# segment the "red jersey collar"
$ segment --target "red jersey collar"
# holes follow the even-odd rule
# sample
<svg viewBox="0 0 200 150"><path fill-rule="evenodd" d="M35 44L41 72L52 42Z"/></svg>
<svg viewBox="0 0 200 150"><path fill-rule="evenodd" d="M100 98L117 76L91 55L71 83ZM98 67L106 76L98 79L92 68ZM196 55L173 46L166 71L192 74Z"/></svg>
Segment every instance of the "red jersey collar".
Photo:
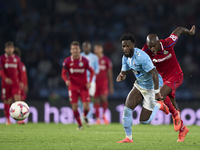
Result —
<svg viewBox="0 0 200 150"><path fill-rule="evenodd" d="M82 56L80 54L79 61L83 60L82 59ZM71 56L71 61L74 61L73 56Z"/></svg>

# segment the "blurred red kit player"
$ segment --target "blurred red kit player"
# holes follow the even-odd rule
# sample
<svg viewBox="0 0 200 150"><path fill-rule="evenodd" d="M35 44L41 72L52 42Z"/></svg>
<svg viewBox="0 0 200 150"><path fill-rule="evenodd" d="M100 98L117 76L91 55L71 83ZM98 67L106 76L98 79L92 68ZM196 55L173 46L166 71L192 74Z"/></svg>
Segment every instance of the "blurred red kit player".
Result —
<svg viewBox="0 0 200 150"><path fill-rule="evenodd" d="M26 68L25 64L21 61L20 60L21 66L20 64L22 72L21 77L22 75L22 80L20 84L21 92L21 100L24 101L25 101L27 97L28 87L28 81ZM20 57L21 57L21 50L17 47L15 47L14 50L14 54L15 54ZM18 74L19 78L21 78L20 75L21 74Z"/></svg>
<svg viewBox="0 0 200 150"><path fill-rule="evenodd" d="M11 124L10 119L9 120L10 116L9 109L11 104L12 104L14 98L14 101L20 101L21 99L20 85L19 84L22 80L22 78L21 73L22 75L21 62L20 57L14 54L14 43L12 42L8 42L6 43L5 44L5 54L0 56L0 75L2 79L1 92L1 97L4 102L4 111L6 118L6 123L7 125ZM19 78L20 75L20 80Z"/></svg>
<svg viewBox="0 0 200 150"><path fill-rule="evenodd" d="M99 65L100 71L96 76L96 86L95 101L94 103L96 119L96 124L100 124L101 123L99 115L99 111L100 103L102 104L103 110L103 116L104 124L109 124L109 122L105 116L105 113L108 107L108 101L107 99L109 91L110 91L110 94L113 94L114 90L113 85L113 78L112 67L112 63L110 59L106 56L103 53L103 49L102 45L95 45L94 48L94 53L98 56L99 60ZM109 85L109 89L108 87Z"/></svg>
<svg viewBox="0 0 200 150"><path fill-rule="evenodd" d="M80 119L80 115L78 111L78 98L80 97L83 104L84 112L84 117L85 121L87 124L87 126L89 126L89 122L86 116L89 110L90 97L89 92L90 84L94 75L94 71L89 65L89 61L85 58L80 55L81 50L80 47L80 43L77 41L73 41L70 46L70 48L71 56L68 57L64 60L63 65L62 74L62 78L65 82L65 83L68 88L69 97L70 103L71 103L75 118L77 121L79 125L77 129L80 130L82 129L82 124ZM90 82L87 82L87 70L91 71L90 72Z"/></svg>
<svg viewBox="0 0 200 150"><path fill-rule="evenodd" d="M178 87L182 84L183 80L183 73L176 57L174 50L174 46L178 40L179 36L183 33L183 34L194 35L195 33L195 26L191 26L193 27L189 31L187 28L181 27L176 28L168 38L159 40L158 36L155 34L151 34L147 36L147 42L142 49L144 51L148 54L156 67L156 68L158 72L162 77L164 83L160 90L160 92L163 97L164 103L168 106L169 110L172 115L174 126L175 131L179 131L179 137L178 142L183 142L185 137L189 131L187 127L183 124L183 122L180 117L180 113L176 104L175 99L175 92Z"/></svg>

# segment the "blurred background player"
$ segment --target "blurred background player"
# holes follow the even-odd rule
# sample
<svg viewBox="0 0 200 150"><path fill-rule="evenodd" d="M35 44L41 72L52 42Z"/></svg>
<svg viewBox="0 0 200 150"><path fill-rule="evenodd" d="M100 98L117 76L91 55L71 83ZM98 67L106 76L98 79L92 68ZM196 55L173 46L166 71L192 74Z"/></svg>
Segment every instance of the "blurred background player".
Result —
<svg viewBox="0 0 200 150"><path fill-rule="evenodd" d="M183 73L176 57L174 50L174 46L176 43L180 34L185 33L183 34L194 35L195 33L195 28L194 24L190 30L189 30L183 27L180 27L176 28L168 38L159 40L158 36L155 34L151 34L147 36L147 42L144 46L142 50L146 52L150 57L156 67L157 70L161 75L163 79L164 83L160 91L163 98L164 102L168 107L172 115L174 126L175 131L179 131L179 138L176 142L182 142L189 131L187 127L183 124L183 122L180 117L180 111L177 106L175 100L175 92L178 87L182 84L183 80Z"/></svg>
<svg viewBox="0 0 200 150"><path fill-rule="evenodd" d="M77 41L73 41L70 46L70 48L71 56L68 57L64 60L63 65L62 74L62 78L65 82L66 86L68 87L69 99L73 110L74 116L78 124L79 125L77 129L80 130L82 129L82 125L79 112L78 111L78 98L80 97L83 104L84 112L84 118L87 125L89 125L89 122L87 116L89 109L90 98L89 93L89 89L91 85L92 80L94 75L94 71L93 70L90 66L88 60L80 55L81 50L80 47L80 43ZM90 74L90 79L91 80L87 81L87 76L86 71L89 70Z"/></svg>
<svg viewBox="0 0 200 150"><path fill-rule="evenodd" d="M11 104L13 103L13 98L15 102L16 101L20 101L21 99L20 85L19 85L22 80L22 72L20 60L19 56L15 55L14 52L14 43L10 41L6 43L5 44L5 54L1 55L0 58L0 75L2 79L1 84L2 82L1 89L1 97L4 103L4 111L6 118L6 124L9 125L11 124L10 117L9 109Z"/></svg>
<svg viewBox="0 0 200 150"><path fill-rule="evenodd" d="M20 84L21 94L21 100L24 101L26 100L28 89L28 82L27 73L25 65L21 60L20 63L21 63L20 65L22 72L21 77L22 75L22 80ZM14 54L15 54L21 58L21 51L18 47L14 47ZM16 123L20 124L24 124L26 123L22 120L23 121L19 121ZM20 79L20 76L19 77Z"/></svg>
<svg viewBox="0 0 200 150"><path fill-rule="evenodd" d="M96 76L96 88L94 105L95 111L96 120L96 124L101 124L101 121L99 115L99 111L100 103L101 103L103 110L103 116L104 124L109 124L109 122L106 117L105 114L106 111L108 107L108 101L107 96L108 98L108 93L112 94L114 93L113 80L112 63L110 59L106 56L103 53L103 46L99 44L98 44L94 46L94 53L98 56L99 60L99 72ZM108 82L109 84L109 89L108 86Z"/></svg>
<svg viewBox="0 0 200 150"><path fill-rule="evenodd" d="M94 54L91 52L91 43L87 41L86 41L82 43L82 48L83 52L81 52L81 55L88 59L90 65L94 71L95 74L94 75L93 79L91 83L91 86L89 90L90 98L91 96L90 110L87 116L90 120L93 116L93 107L94 97L96 89L96 76L99 72L99 66L98 57ZM81 101L79 101L79 106L81 109L82 114L83 112L83 107L81 103ZM90 72L88 70L87 72L87 80L89 81L90 76Z"/></svg>

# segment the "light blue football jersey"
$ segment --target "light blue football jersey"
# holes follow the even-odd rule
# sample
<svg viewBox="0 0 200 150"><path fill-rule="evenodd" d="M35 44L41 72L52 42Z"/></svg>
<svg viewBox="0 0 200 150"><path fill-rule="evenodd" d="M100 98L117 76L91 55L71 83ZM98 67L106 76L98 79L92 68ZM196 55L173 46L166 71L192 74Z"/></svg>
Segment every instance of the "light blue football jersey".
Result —
<svg viewBox="0 0 200 150"><path fill-rule="evenodd" d="M99 72L99 60L97 56L98 55L96 55L90 52L87 56L84 52L81 52L81 55L86 58L88 59L90 65L93 69L95 73L96 74L98 74ZM89 82L90 78L90 73L91 72L87 71L87 79ZM94 74L92 81L93 82L97 81L96 80L96 75L95 75Z"/></svg>
<svg viewBox="0 0 200 150"><path fill-rule="evenodd" d="M145 52L138 48L134 48L134 53L132 57L131 58L123 56L122 61L122 67L121 71L125 71L132 70L137 80L137 84L142 88L147 89L154 89L154 85L151 73L149 71L156 67L152 64L152 62L150 58ZM163 85L163 81L161 76L158 73L159 77L159 86L161 87Z"/></svg>

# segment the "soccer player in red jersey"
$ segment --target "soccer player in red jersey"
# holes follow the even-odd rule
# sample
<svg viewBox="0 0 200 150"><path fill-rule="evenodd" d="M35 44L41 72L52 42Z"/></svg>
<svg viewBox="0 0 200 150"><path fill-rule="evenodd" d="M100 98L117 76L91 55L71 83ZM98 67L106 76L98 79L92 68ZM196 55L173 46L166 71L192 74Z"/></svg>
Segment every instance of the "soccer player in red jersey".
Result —
<svg viewBox="0 0 200 150"><path fill-rule="evenodd" d="M22 76L21 75L22 73L20 59L17 55L14 54L14 43L12 42L8 42L6 43L5 44L5 54L0 56L0 75L2 79L1 92L1 97L4 103L4 111L6 118L6 124L9 125L11 124L10 120L10 116L9 109L11 104L12 104L14 98L14 101L20 101L21 99L20 88L19 84L22 80ZM18 75L18 73L21 78L19 80Z"/></svg>
<svg viewBox="0 0 200 150"><path fill-rule="evenodd" d="M22 72L21 76L22 76L22 80L20 84L21 96L21 100L24 101L25 101L26 97L27 97L28 87L28 81L26 69L25 65L21 60L20 63L21 63L20 65ZM21 57L21 50L17 47L15 47L14 50L14 54L15 54L20 57ZM24 124L26 123L22 120L23 121L19 121L16 123L20 124ZM18 76L20 80L21 77L19 76ZM19 73L18 75L20 75Z"/></svg>
<svg viewBox="0 0 200 150"><path fill-rule="evenodd" d="M194 35L195 33L195 28L194 24L190 30L189 30L183 27L180 27L176 28L168 38L159 40L158 36L155 34L151 34L147 36L147 42L144 46L142 50L146 52L150 57L156 67L157 70L162 77L163 79L164 84L160 91L162 96L165 103L169 108L170 112L172 115L174 126L175 131L179 131L179 136L178 142L182 142L189 131L187 127L183 124L183 122L180 117L180 111L179 111L175 101L175 92L178 87L182 84L183 80L183 73L179 64L176 57L174 50L174 46L176 43L180 34L184 33L185 34Z"/></svg>
<svg viewBox="0 0 200 150"><path fill-rule="evenodd" d="M102 45L95 45L94 48L94 53L98 56L99 60L99 65L100 71L97 75L96 78L96 85L95 100L94 104L96 119L96 124L101 124L101 121L99 117L99 113L100 101L101 99L101 103L103 108L103 116L104 124L109 124L109 122L105 116L105 113L108 107L108 102L107 97L110 90L110 94L112 94L114 93L113 82L112 63L111 60L106 56L103 53L103 49ZM108 81L109 83L109 89L108 86Z"/></svg>
<svg viewBox="0 0 200 150"><path fill-rule="evenodd" d="M63 65L62 74L62 78L65 82L65 83L68 88L69 97L70 103L71 103L75 118L78 124L79 125L77 129L80 130L82 129L82 125L79 112L78 111L78 99L80 95L81 99L81 100L83 104L85 121L89 126L89 122L87 117L86 117L89 110L90 97L89 94L89 87L90 89L92 79L94 75L94 70L91 68L87 59L80 55L81 50L80 47L80 43L77 41L73 41L70 46L70 48L71 56L68 57L64 60ZM90 82L87 81L87 76L86 71L89 70L90 72Z"/></svg>

